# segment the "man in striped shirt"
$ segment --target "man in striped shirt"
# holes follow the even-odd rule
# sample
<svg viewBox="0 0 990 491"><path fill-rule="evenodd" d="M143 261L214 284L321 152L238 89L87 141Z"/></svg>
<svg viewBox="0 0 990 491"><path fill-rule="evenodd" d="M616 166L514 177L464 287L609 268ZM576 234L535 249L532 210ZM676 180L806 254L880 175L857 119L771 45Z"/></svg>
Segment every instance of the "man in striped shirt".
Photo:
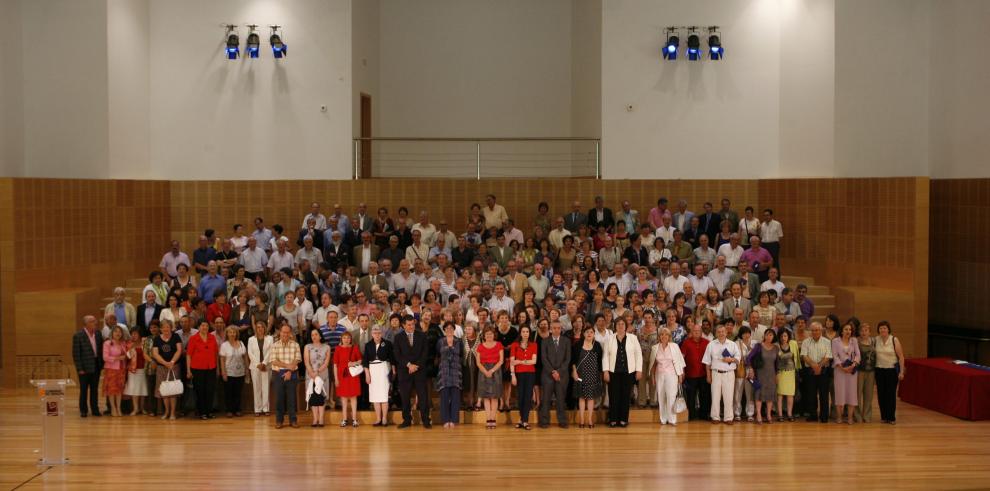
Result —
<svg viewBox="0 0 990 491"><path fill-rule="evenodd" d="M801 357L804 364L802 381L803 399L807 402L806 408L810 413L807 421L812 422L817 420L822 423L827 423L829 415L828 382L828 373L832 356L830 341L822 335L823 327L819 322L811 322L811 336L803 341L801 345Z"/></svg>

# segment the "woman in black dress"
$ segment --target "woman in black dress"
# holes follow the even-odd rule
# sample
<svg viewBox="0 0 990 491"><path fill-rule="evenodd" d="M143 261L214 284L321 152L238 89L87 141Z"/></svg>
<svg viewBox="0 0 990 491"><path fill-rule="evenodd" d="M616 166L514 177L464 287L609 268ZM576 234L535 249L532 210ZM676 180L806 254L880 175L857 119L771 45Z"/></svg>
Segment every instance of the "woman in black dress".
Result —
<svg viewBox="0 0 990 491"><path fill-rule="evenodd" d="M502 345L504 353L503 360L509 360L509 347L519 339L519 331L510 324L510 315L506 312L499 312L496 317L496 340ZM499 412L510 412L511 390L511 380L509 376L509 370L508 363L504 363L502 377L503 389L502 396L499 401Z"/></svg>
<svg viewBox="0 0 990 491"><path fill-rule="evenodd" d="M594 428L593 415L595 407L595 399L602 396L603 391L602 378L602 362L603 348L595 339L595 330L589 326L582 331L582 341L576 346L577 350L572 358L572 378L575 382L574 387L578 400L578 418L579 428Z"/></svg>

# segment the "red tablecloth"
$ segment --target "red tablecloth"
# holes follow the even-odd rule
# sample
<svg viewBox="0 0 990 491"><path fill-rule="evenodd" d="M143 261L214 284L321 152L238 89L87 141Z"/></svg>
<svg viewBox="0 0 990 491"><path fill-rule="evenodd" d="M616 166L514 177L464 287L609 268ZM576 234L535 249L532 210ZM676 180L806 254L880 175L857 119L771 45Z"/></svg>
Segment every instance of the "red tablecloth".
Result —
<svg viewBox="0 0 990 491"><path fill-rule="evenodd" d="M990 371L957 365L947 358L936 358L924 359L906 359L907 370L906 375L899 387L899 395L903 401L967 420L990 420Z"/></svg>

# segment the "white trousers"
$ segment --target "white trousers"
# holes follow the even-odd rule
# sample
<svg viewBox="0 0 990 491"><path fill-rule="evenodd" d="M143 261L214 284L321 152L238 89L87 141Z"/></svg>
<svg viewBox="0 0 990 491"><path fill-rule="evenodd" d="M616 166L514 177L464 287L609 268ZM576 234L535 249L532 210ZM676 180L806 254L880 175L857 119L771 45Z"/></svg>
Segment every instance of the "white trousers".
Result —
<svg viewBox="0 0 990 491"><path fill-rule="evenodd" d="M713 421L719 421L723 419L720 413L720 402L723 406L724 421L733 421L733 397L735 385L735 370L725 373L720 373L716 370L712 370L712 380L711 389L712 399L710 416Z"/></svg>
<svg viewBox="0 0 990 491"><path fill-rule="evenodd" d="M671 423L676 424L677 420L677 415L674 410L674 407L677 395L678 377L675 373L660 373L656 385L658 408L659 406L660 420L661 424L666 424Z"/></svg>
<svg viewBox="0 0 990 491"><path fill-rule="evenodd" d="M253 391L254 409L254 413L269 412L269 406L270 370L261 371L256 368L250 368L251 382Z"/></svg>
<svg viewBox="0 0 990 491"><path fill-rule="evenodd" d="M746 402L745 411L745 415L748 419L755 414L754 399L754 393L752 384L744 378L737 378L735 382L734 399L734 413L736 417L742 417L743 408L742 403L743 396L745 396Z"/></svg>

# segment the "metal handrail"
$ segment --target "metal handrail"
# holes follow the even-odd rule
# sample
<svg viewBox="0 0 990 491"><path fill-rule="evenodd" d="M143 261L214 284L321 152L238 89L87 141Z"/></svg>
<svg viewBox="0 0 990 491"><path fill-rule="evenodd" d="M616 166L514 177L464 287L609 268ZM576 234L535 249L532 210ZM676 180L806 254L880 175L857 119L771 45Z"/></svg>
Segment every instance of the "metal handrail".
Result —
<svg viewBox="0 0 990 491"><path fill-rule="evenodd" d="M354 137L352 151L352 179L360 179L360 143L364 142L385 141L428 142L476 142L476 179L481 180L481 142L508 142L519 141L523 142L540 141L583 141L595 143L595 179L601 179L601 139L593 137Z"/></svg>

